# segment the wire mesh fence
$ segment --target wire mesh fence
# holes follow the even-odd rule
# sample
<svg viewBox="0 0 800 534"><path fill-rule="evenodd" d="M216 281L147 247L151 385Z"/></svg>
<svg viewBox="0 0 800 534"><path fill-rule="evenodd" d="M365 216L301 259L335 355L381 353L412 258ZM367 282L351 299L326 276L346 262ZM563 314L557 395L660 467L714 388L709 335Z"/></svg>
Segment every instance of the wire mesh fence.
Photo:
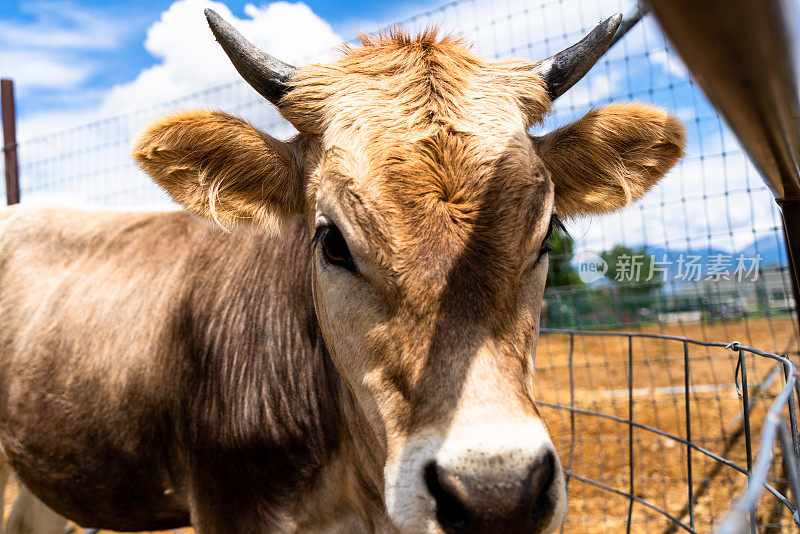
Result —
<svg viewBox="0 0 800 534"><path fill-rule="evenodd" d="M736 342L722 343L649 333L553 330L544 329L537 356L537 399L566 470L570 505L565 532L712 532L744 532L743 522L750 522L751 532L773 532L796 529L800 515L787 497L792 475L797 475L798 439L793 394L797 386L795 368L789 358L747 347ZM743 494L757 462L762 464L760 475L752 477L747 497L737 504L727 521L720 522L733 501ZM785 441L779 449L780 461L771 462L778 429L782 427Z"/></svg>
<svg viewBox="0 0 800 534"><path fill-rule="evenodd" d="M567 221L569 234L553 254L541 323L551 329L623 329L641 334L634 337L590 336L577 333L547 333L539 343L536 382L545 417L572 477L567 531L574 532L628 528L638 532L685 530L708 531L746 486L739 468L749 469L744 448L762 432L769 408L781 392L782 373L768 366L762 354L743 349L748 346L795 358L798 352L798 332L780 215L771 195L742 148L703 95L653 19L647 15L609 51L583 80L557 101L552 113L532 133L548 131L609 102L638 101L665 108L686 123L689 139L686 157L644 199L619 213L586 220ZM202 107L219 109L241 116L280 139L295 133L268 103L242 81L236 80L182 97L53 133L19 140L21 201L122 208L173 207L168 198L133 164L128 151L137 132L150 121L175 110ZM578 40L597 22L616 12L631 12L634 0L457 0L397 23L411 32L438 25L443 33L459 33L483 57L543 59ZM718 344L697 343L721 339L739 339L750 379L748 432L734 381L738 355ZM755 513L759 532L790 527L787 504L775 498ZM769 478L782 495L788 483L776 463ZM321 50L307 62L332 57L332 50ZM654 510L649 504L667 512L683 526ZM684 340L659 338L665 334L684 336ZM633 472L624 451L632 450Z"/></svg>

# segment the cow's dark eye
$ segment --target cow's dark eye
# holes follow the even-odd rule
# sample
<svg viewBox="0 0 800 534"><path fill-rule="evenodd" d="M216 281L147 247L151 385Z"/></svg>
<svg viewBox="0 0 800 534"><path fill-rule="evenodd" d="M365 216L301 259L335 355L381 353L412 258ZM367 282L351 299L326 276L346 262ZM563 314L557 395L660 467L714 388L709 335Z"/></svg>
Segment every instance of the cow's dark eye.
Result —
<svg viewBox="0 0 800 534"><path fill-rule="evenodd" d="M315 244L320 251L324 260L331 264L336 265L351 271L355 272L355 266L347 244L339 229L333 223L328 223L317 227L314 239Z"/></svg>

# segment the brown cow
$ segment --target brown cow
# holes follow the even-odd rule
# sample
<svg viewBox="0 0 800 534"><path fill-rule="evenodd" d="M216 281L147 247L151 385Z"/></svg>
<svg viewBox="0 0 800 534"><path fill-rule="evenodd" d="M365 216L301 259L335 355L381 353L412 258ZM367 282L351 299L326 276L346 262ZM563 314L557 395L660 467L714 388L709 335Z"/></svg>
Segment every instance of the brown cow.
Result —
<svg viewBox="0 0 800 534"><path fill-rule="evenodd" d="M83 524L118 530L160 529L192 524L199 533L306 532L550 532L562 522L567 507L562 469L533 399L533 358L547 267L547 237L557 218L614 211L644 194L680 157L684 140L682 125L665 113L642 105L610 105L540 138L527 134L560 94L581 78L607 47L620 18L608 19L577 45L541 63L483 61L453 39L427 31L415 39L398 32L365 41L334 63L294 69L255 49L214 13L207 12L213 31L241 74L299 130L299 135L283 143L222 112L182 112L158 121L142 134L133 152L137 162L189 212L111 213L16 208L5 211L0 237L0 442L13 470L30 490L56 512Z"/></svg>

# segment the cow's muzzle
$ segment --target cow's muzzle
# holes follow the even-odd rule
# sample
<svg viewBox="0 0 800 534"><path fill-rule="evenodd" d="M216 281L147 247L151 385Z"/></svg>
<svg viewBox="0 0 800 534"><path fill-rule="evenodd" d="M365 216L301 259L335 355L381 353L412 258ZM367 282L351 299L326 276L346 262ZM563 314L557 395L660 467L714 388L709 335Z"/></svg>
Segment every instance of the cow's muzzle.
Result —
<svg viewBox="0 0 800 534"><path fill-rule="evenodd" d="M556 478L557 470L555 454L547 448L525 470L509 473L500 472L484 477L462 472L457 468L448 468L433 461L425 467L424 477L427 489L436 503L436 520L442 529L449 534L466 534L491 532L520 533L540 532L548 525L554 513L556 496L551 494ZM482 460L503 464L503 457Z"/></svg>
<svg viewBox="0 0 800 534"><path fill-rule="evenodd" d="M431 534L508 533L542 534L552 532L560 526L566 514L566 496L564 474L552 443L541 421L534 418L522 418L488 424L457 425L446 434L432 430L415 433L390 458L385 471L387 512L400 531Z"/></svg>

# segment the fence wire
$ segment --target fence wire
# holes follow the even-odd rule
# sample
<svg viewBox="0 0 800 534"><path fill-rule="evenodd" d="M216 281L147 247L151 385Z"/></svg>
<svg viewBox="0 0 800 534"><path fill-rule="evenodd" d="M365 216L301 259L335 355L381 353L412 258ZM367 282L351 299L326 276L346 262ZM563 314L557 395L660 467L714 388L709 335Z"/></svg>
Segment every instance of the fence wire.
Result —
<svg viewBox="0 0 800 534"><path fill-rule="evenodd" d="M609 102L638 101L667 109L688 127L687 156L641 201L616 214L566 222L571 238L551 256L551 275L545 297L542 325L551 329L573 329L569 334L548 333L540 340L536 382L556 444L571 474L569 532L596 532L622 526L642 533L661 526L665 532L683 528L647 506L654 505L698 532L710 529L746 486L736 467L747 466L742 444L764 434L769 407L782 379L751 346L797 358L798 334L780 215L770 193L734 136L709 104L651 16L645 16L597 64L591 72L556 103L552 113L532 133L547 132ZM287 138L295 132L257 93L239 79L171 100L44 135L26 138L19 138L21 202L125 208L174 208L164 193L134 165L128 153L135 135L145 124L172 111L202 107L219 109L241 116L276 137ZM411 33L431 25L463 36L483 57L542 59L570 45L613 12L629 13L636 6L634 0L457 0L398 22ZM750 380L748 433L733 380L738 358L709 340L736 339ZM756 523L763 532L788 526L785 502L757 512ZM574 329L632 329L636 337L583 336ZM629 268L640 257L640 276L615 280L625 257ZM609 270L597 279L581 268L600 258ZM772 465L769 478L782 495L788 483ZM736 259L750 260L744 278L736 276ZM676 343L698 348L687 355L667 347ZM332 57L332 50L321 50L306 62ZM633 446L633 474L623 451ZM682 336L683 341L658 337L667 334ZM687 276L688 264L700 265ZM605 418L576 410L614 416Z"/></svg>
<svg viewBox="0 0 800 534"><path fill-rule="evenodd" d="M789 358L745 346L737 342L721 343L660 334L542 329L537 358L537 400L561 456L568 481L570 508L564 532L679 532L771 532L796 529L800 522L800 513L787 495L798 495L797 467L800 460L794 392L800 392L795 366ZM618 377L606 382L593 380L591 368L606 366ZM773 453L780 432L780 461L773 462ZM708 366L708 354L714 354L717 365ZM717 366L721 383L711 372ZM724 363L734 366L732 373Z"/></svg>

